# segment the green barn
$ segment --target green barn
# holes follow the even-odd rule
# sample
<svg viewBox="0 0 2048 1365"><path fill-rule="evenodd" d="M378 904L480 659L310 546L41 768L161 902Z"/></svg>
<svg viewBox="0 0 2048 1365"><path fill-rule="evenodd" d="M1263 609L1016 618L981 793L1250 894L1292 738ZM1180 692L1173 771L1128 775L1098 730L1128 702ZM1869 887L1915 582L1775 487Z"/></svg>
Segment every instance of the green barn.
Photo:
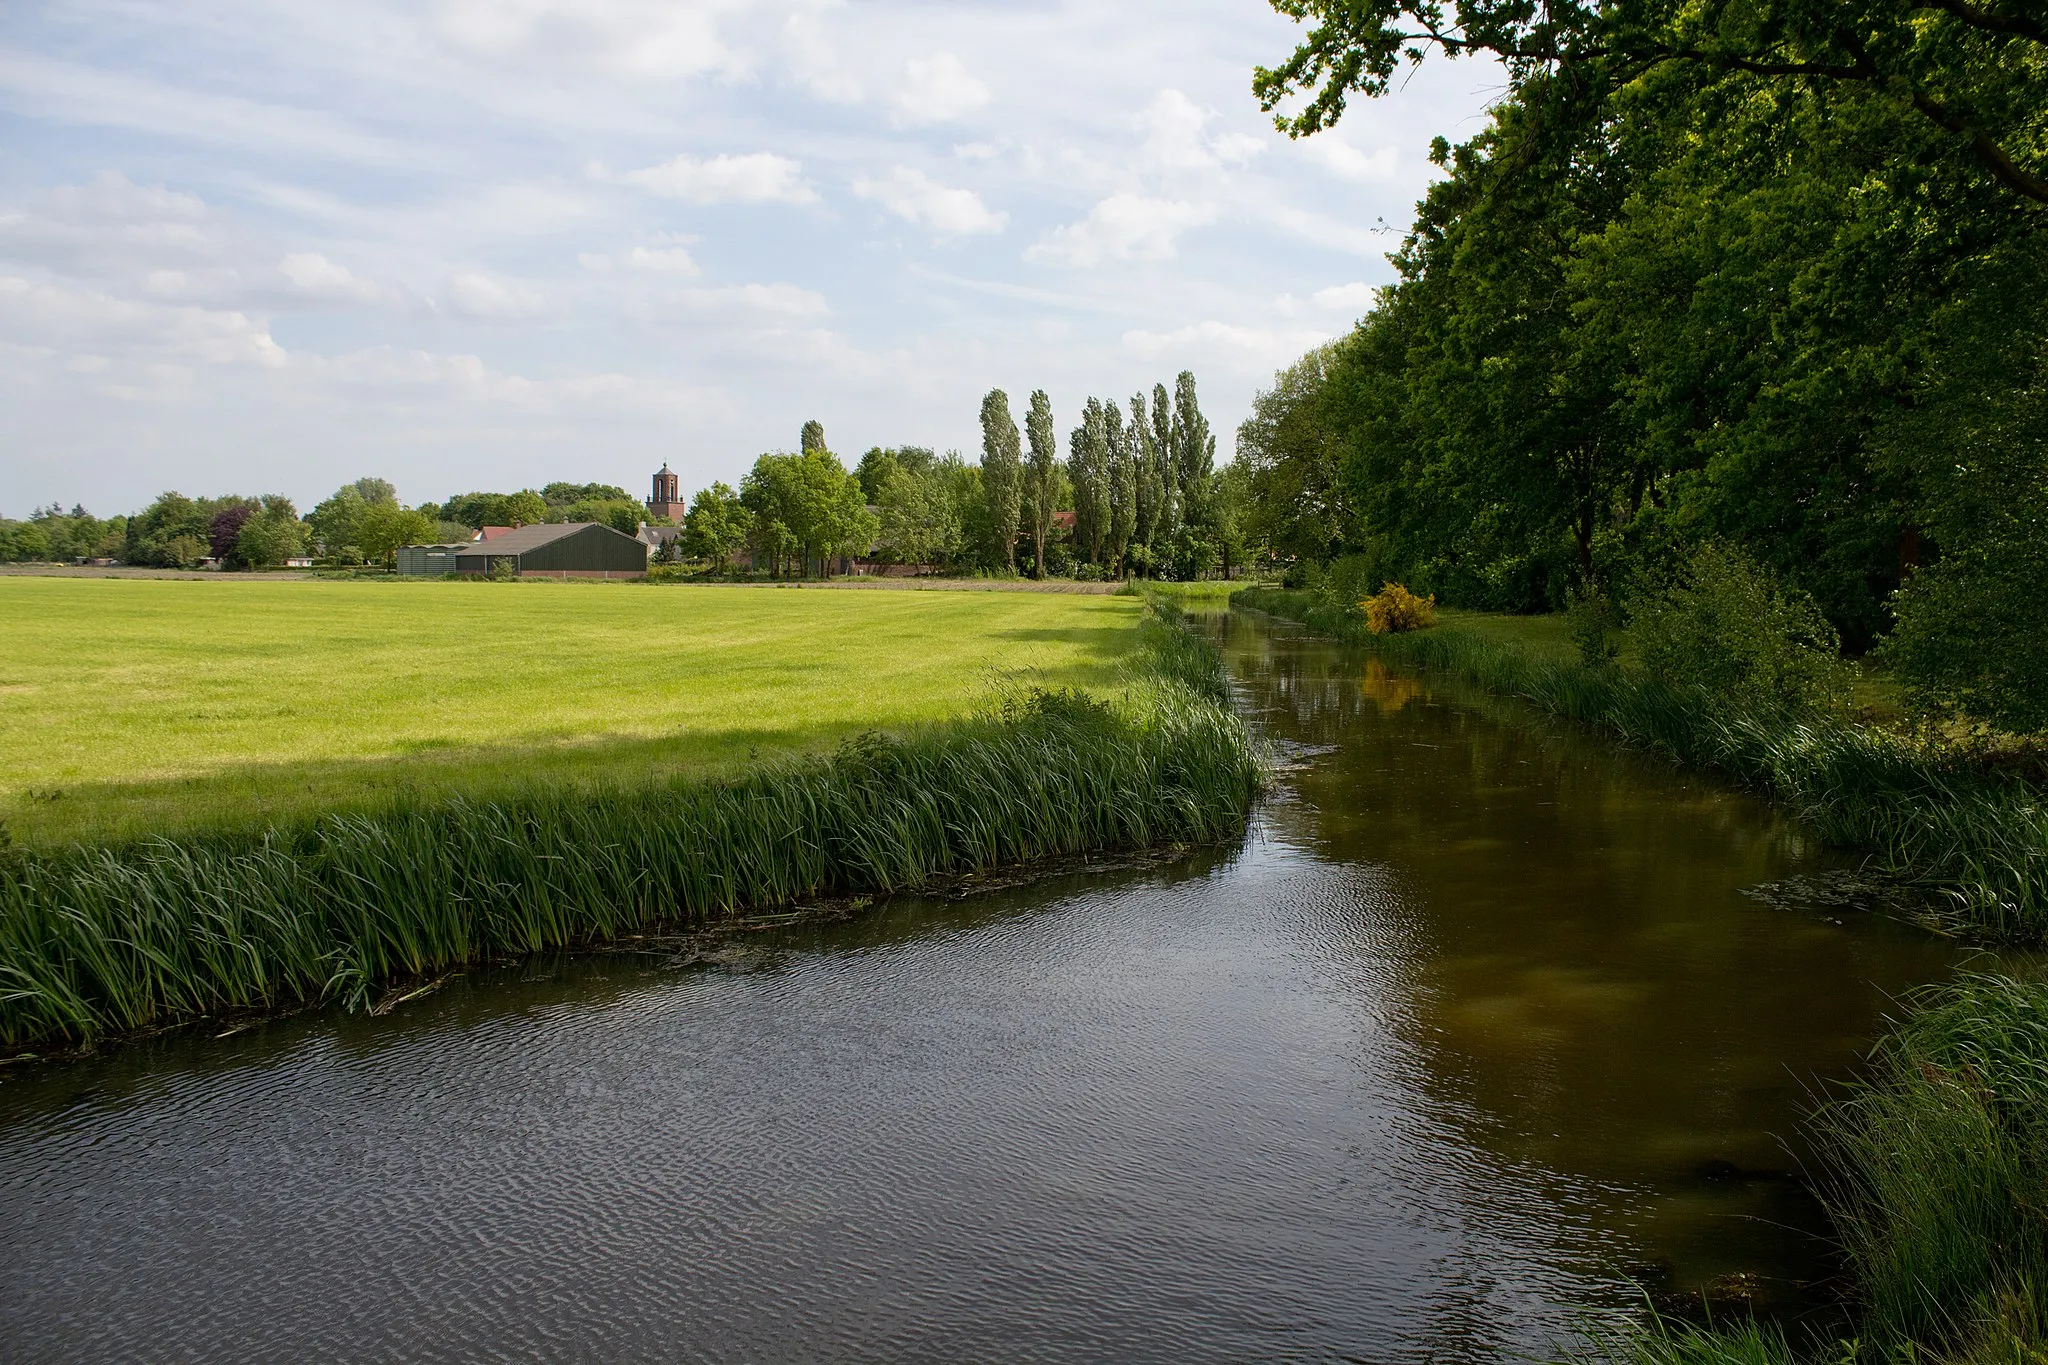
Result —
<svg viewBox="0 0 2048 1365"><path fill-rule="evenodd" d="M644 576L647 569L647 545L602 523L583 523L526 525L462 547L453 557L455 573L485 575L508 568L517 575L571 578L627 578Z"/></svg>

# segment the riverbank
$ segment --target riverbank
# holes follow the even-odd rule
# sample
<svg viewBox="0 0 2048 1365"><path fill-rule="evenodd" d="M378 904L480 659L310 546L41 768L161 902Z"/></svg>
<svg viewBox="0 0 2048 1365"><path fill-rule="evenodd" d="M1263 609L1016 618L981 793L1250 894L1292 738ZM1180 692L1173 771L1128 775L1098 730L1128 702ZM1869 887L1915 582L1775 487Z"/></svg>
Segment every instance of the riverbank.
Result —
<svg viewBox="0 0 2048 1365"><path fill-rule="evenodd" d="M1856 724L1834 715L1744 713L1718 703L1702 690L1672 687L1615 666L1595 667L1513 638L1446 625L1420 632L1373 636L1347 612L1306 592L1246 588L1231 603L1297 622L1320 634L1358 644L1400 666L1444 673L1521 697L1568 719L1600 728L1625 743L1653 750L1684 766L1718 773L1784 805L1831 844L1868 851L1877 871L1929 893L1928 919L1943 931L1992 943L2029 947L2048 945L2048 799L2025 779L1979 768L1959 755L1928 748L1895 731Z"/></svg>
<svg viewBox="0 0 2048 1365"><path fill-rule="evenodd" d="M0 1043L15 1047L87 1042L171 1021L336 1000L363 1005L384 981L427 977L465 963L574 945L818 897L869 894L922 886L932 879L1062 855L1210 841L1240 830L1261 781L1245 727L1227 708L1216 651L1182 629L1172 603L1155 603L1139 626L1136 661L1115 695L1014 686L982 717L898 734L863 733L825 757L769 761L731 778L543 786L492 798L413 799L247 831L12 851L0 866Z"/></svg>

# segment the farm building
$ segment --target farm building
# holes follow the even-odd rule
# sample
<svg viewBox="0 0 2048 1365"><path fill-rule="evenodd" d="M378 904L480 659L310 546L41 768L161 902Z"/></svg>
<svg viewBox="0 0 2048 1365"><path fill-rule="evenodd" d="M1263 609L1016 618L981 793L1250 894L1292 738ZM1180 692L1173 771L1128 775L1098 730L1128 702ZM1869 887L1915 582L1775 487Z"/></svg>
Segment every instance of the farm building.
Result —
<svg viewBox="0 0 2048 1365"><path fill-rule="evenodd" d="M396 568L399 575L418 576L437 576L455 572L454 556L458 551L470 548L472 542L401 546L396 550Z"/></svg>
<svg viewBox="0 0 2048 1365"><path fill-rule="evenodd" d="M484 575L508 567L523 576L614 578L644 576L647 566L647 546L639 540L598 522L539 524L516 528L486 540L457 547L452 559L456 573Z"/></svg>

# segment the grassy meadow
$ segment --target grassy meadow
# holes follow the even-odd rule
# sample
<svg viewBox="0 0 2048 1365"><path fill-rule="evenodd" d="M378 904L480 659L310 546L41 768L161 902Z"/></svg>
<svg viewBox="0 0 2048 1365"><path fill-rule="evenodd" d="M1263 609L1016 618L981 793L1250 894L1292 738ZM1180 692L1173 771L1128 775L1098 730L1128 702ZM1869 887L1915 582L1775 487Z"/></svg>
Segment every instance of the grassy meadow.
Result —
<svg viewBox="0 0 2048 1365"><path fill-rule="evenodd" d="M1002 681L1106 690L1115 687L1134 651L1140 605L1135 598L1032 593L822 592L759 586L671 589L601 584L83 579L0 577L0 624L10 645L0 661L0 819L17 842L36 847L207 827L236 827L379 803L394 796L489 795L542 780L579 782L729 772L753 759L828 748L850 735L956 719L984 707Z"/></svg>

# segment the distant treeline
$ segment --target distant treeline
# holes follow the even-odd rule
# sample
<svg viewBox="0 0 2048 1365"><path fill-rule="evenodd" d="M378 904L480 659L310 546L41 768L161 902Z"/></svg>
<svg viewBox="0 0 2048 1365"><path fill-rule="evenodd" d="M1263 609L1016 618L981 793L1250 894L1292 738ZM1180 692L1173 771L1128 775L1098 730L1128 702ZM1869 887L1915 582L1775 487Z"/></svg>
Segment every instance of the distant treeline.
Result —
<svg viewBox="0 0 2048 1365"><path fill-rule="evenodd" d="M718 482L694 495L675 552L723 572L744 552L756 569L776 574L809 572L838 555L953 572L1101 578L1135 576L1187 579L1230 570L1246 559L1238 514L1243 488L1231 468L1215 468L1215 440L1197 399L1195 376L1183 371L1170 394L1164 384L1130 398L1128 421L1118 401L1088 398L1067 438L1064 459L1049 398L1042 389L1031 393L1021 433L1004 390L990 390L981 406L983 441L979 463L916 446L870 448L851 471L826 447L822 425L806 423L797 454L763 454L737 490Z"/></svg>
<svg viewBox="0 0 2048 1365"><path fill-rule="evenodd" d="M1402 63L1403 31L1505 58L1512 83L1483 131L1462 145L1435 144L1442 174L1393 260L1399 274L1354 330L1283 371L1238 434L1246 533L1259 548L1306 564L1357 556L1370 572L1456 604L1521 612L1560 608L1576 594L1620 596L1665 579L1705 541L1733 544L1815 598L1852 650L1881 642L1904 674L1957 708L1995 715L2022 689L2048 690L2048 36L2020 5L1764 4L1742 7L1654 4L1518 7L1466 0L1433 25L1391 0L1284 7L1314 27L1291 61L1256 78L1270 108L1291 94L1313 98L1282 125L1307 135L1337 118L1347 93L1378 94Z"/></svg>

